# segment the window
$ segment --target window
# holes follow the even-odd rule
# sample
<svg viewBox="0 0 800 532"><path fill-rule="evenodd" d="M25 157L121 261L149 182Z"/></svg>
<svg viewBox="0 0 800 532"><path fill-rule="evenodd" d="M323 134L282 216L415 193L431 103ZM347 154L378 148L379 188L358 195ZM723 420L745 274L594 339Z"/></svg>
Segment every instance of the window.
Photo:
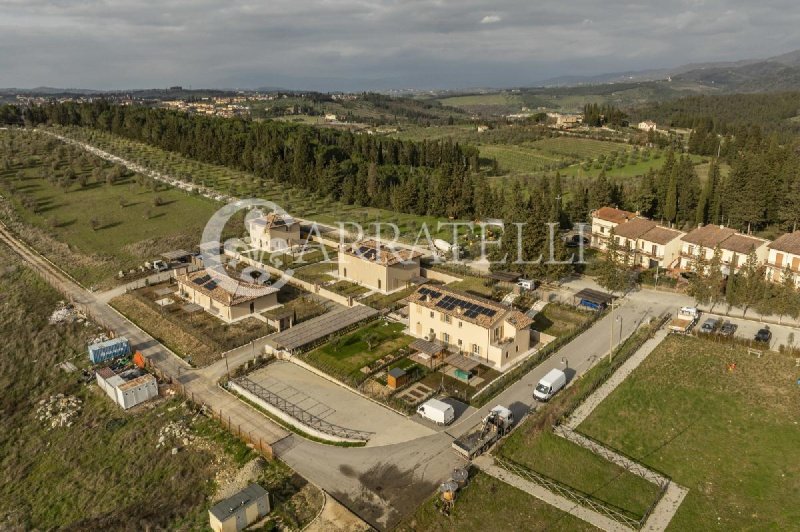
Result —
<svg viewBox="0 0 800 532"><path fill-rule="evenodd" d="M444 322L449 324L452 321L451 316L443 313L442 315L442 319Z"/></svg>
<svg viewBox="0 0 800 532"><path fill-rule="evenodd" d="M378 279L378 286L377 286L380 291L382 288L382 286L381 279Z"/></svg>
<svg viewBox="0 0 800 532"><path fill-rule="evenodd" d="M458 346L461 347L462 345L462 341L460 338L457 342Z"/></svg>
<svg viewBox="0 0 800 532"><path fill-rule="evenodd" d="M472 344L472 352L477 355L481 354L480 353L480 346L479 346L476 344Z"/></svg>
<svg viewBox="0 0 800 532"><path fill-rule="evenodd" d="M450 342L450 335L447 333L442 333L442 340L447 344L451 343Z"/></svg>
<svg viewBox="0 0 800 532"><path fill-rule="evenodd" d="M458 326L460 329L463 325L463 322L461 321L458 322Z"/></svg>
<svg viewBox="0 0 800 532"><path fill-rule="evenodd" d="M603 234L605 233L605 229L607 229L603 226L599 226L600 230L600 233Z"/></svg>
<svg viewBox="0 0 800 532"><path fill-rule="evenodd" d="M343 268L343 276L346 277L347 277L347 269L345 268Z"/></svg>
<svg viewBox="0 0 800 532"><path fill-rule="evenodd" d="M652 253L653 255L657 255L657 245L653 244L655 245L652 245Z"/></svg>
<svg viewBox="0 0 800 532"><path fill-rule="evenodd" d="M432 311L430 311L430 318L434 318L434 312Z"/></svg>
<svg viewBox="0 0 800 532"><path fill-rule="evenodd" d="M694 246L690 245L687 247L687 251L689 255L693 255L694 253Z"/></svg>

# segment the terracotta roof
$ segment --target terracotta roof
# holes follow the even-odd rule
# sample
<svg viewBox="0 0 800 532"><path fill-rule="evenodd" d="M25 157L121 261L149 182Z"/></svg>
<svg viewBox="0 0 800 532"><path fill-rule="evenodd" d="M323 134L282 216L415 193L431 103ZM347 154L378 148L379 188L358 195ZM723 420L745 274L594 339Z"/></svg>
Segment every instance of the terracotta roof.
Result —
<svg viewBox="0 0 800 532"><path fill-rule="evenodd" d="M794 231L796 232L784 234L770 244L769 247L778 251L798 255L800 255L800 231Z"/></svg>
<svg viewBox="0 0 800 532"><path fill-rule="evenodd" d="M490 328L500 321L505 320L518 329L528 326L534 321L518 311L492 301L470 295L441 286L432 286L428 287L422 287L406 298L407 302L414 303L470 323L473 323L485 328ZM483 312L474 310L480 308Z"/></svg>
<svg viewBox="0 0 800 532"><path fill-rule="evenodd" d="M268 215L253 219L250 223L262 226L269 229L280 227L291 226L298 223L298 222L288 215L273 212Z"/></svg>
<svg viewBox="0 0 800 532"><path fill-rule="evenodd" d="M740 234L735 234L723 241L720 248L743 254L748 254L767 243L766 240Z"/></svg>
<svg viewBox="0 0 800 532"><path fill-rule="evenodd" d="M639 238L645 241L663 245L668 243L677 238L681 237L684 233L680 231L657 225L651 229Z"/></svg>
<svg viewBox="0 0 800 532"><path fill-rule="evenodd" d="M345 246L343 252L351 256L365 260L378 263L385 266L391 266L403 262L407 262L422 256L421 252L416 251L405 248L392 249L382 243L375 240L365 240L360 242Z"/></svg>
<svg viewBox="0 0 800 532"><path fill-rule="evenodd" d="M733 229L710 224L698 228L691 231L682 237L682 241L707 248L715 248L728 238L737 232Z"/></svg>
<svg viewBox="0 0 800 532"><path fill-rule="evenodd" d="M509 316L506 319L512 326L519 330L528 327L532 324L534 320L528 316L517 310L513 310Z"/></svg>
<svg viewBox="0 0 800 532"><path fill-rule="evenodd" d="M640 217L636 217L626 222L619 224L614 230L615 235L629 239L637 239L657 225L655 221Z"/></svg>
<svg viewBox="0 0 800 532"><path fill-rule="evenodd" d="M593 217L614 223L621 224L636 216L635 213L611 207L601 207L592 213Z"/></svg>
<svg viewBox="0 0 800 532"><path fill-rule="evenodd" d="M95 372L104 379L108 379L116 375L113 370L109 367L104 367L99 369Z"/></svg>
<svg viewBox="0 0 800 532"><path fill-rule="evenodd" d="M215 301L226 306L231 306L254 300L279 291L277 288L238 281L228 276L206 270L200 270L195 272L178 276L178 282L192 289L200 292L208 296Z"/></svg>

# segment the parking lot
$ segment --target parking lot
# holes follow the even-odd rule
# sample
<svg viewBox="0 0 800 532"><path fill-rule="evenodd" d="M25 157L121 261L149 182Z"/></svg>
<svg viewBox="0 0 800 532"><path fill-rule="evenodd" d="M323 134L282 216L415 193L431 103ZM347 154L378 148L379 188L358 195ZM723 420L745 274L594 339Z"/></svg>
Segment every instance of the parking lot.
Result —
<svg viewBox="0 0 800 532"><path fill-rule="evenodd" d="M434 431L399 414L295 364L288 362L275 362L248 375L249 379L289 402L330 423L350 429L370 432L374 433L368 443L370 447L404 442L433 434Z"/></svg>
<svg viewBox="0 0 800 532"><path fill-rule="evenodd" d="M695 329L699 332L701 325L709 318L718 318L723 322L728 321L738 326L735 337L747 340L753 340L758 330L767 326L772 333L772 338L770 342L769 348L777 351L781 345L788 345L792 344L800 346L800 329L783 325L765 324L759 322L739 318L727 317L722 315L710 313L703 313L700 317ZM758 349L758 344L753 346ZM790 338L793 333L794 337Z"/></svg>

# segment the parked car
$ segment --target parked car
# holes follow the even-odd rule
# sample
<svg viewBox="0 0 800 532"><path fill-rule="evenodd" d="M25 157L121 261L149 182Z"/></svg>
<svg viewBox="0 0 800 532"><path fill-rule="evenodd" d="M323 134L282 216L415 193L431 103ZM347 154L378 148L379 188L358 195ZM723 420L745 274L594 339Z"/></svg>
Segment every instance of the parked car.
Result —
<svg viewBox="0 0 800 532"><path fill-rule="evenodd" d="M454 420L455 416L454 410L452 406L436 399L429 399L428 401L418 407L417 412L420 416L433 422L440 425L448 425Z"/></svg>
<svg viewBox="0 0 800 532"><path fill-rule="evenodd" d="M755 342L765 343L769 343L772 337L772 333L768 327L764 327L757 332L755 338Z"/></svg>
<svg viewBox="0 0 800 532"><path fill-rule="evenodd" d="M716 318L708 318L702 325L700 329L701 333L711 334L711 333L715 332L720 325L721 320Z"/></svg>
<svg viewBox="0 0 800 532"><path fill-rule="evenodd" d="M725 337L732 337L738 329L738 325L734 324L729 321L725 321L721 328L719 329L718 334Z"/></svg>
<svg viewBox="0 0 800 532"><path fill-rule="evenodd" d="M540 401L547 401L566 385L567 380L564 372L558 369L552 369L539 381L533 393L534 398Z"/></svg>

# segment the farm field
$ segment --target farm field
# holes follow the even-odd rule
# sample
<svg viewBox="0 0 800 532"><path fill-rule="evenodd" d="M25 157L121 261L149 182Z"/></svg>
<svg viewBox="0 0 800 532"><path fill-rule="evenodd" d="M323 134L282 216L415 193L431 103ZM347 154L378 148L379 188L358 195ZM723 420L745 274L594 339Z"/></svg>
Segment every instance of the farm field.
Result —
<svg viewBox="0 0 800 532"><path fill-rule="evenodd" d="M208 526L208 507L233 486L230 482L238 476L260 482L273 495L274 518L299 529L309 522L321 506L322 494L279 461L264 461L214 421L203 416L179 399L158 399L125 412L112 402L89 377L89 385L83 384L81 370L88 368L86 341L100 331L96 326L79 322L51 324L47 322L61 297L4 247L0 245L0 334L5 341L0 345L0 380L5 391L0 401L0 471L0 512L3 530L101 529L108 530L129 528L133 522L144 529L201 530ZM70 425L52 425L53 418L41 412L42 403L59 394L81 401L77 410L71 410ZM71 361L79 370L69 374L56 366L63 361ZM160 435L165 435L165 444L158 446Z"/></svg>
<svg viewBox="0 0 800 532"><path fill-rule="evenodd" d="M797 400L799 371L792 356L770 352L758 359L742 347L712 342L700 338L670 336L648 358L578 429L665 474L690 490L670 525L670 530L706 530L714 528L729 530L764 528L783 530L796 528L800 515L795 499L800 487L800 462L786 458L795 455L798 433Z"/></svg>
<svg viewBox="0 0 800 532"><path fill-rule="evenodd" d="M601 155L607 155L614 152L632 151L632 146L624 143L566 136L559 136L547 139L543 139L529 144L533 148L559 155L583 159L589 158L594 159Z"/></svg>
<svg viewBox="0 0 800 532"><path fill-rule="evenodd" d="M480 156L484 158L492 158L496 159L501 169L507 170L514 174L525 173L532 173L547 169L551 166L556 166L562 161L561 157L533 148L527 146L509 145L487 145L479 145Z"/></svg>
<svg viewBox="0 0 800 532"><path fill-rule="evenodd" d="M11 133L0 130L0 157L9 161L9 168L0 170L0 186L6 199L5 220L16 219L27 227L26 240L52 260L57 260L68 272L85 285L112 283L118 271L134 268L166 251L179 248L193 249L200 238L204 225L216 208L214 202L164 185L153 187L150 180L140 181L133 175L123 175L110 184L106 181L106 174L115 171L111 164L84 159L82 151L65 147L60 151L61 143L28 133L14 132L15 155L11 157L8 145ZM94 171L96 165L102 169L99 177ZM63 255L70 258L58 260Z"/></svg>

